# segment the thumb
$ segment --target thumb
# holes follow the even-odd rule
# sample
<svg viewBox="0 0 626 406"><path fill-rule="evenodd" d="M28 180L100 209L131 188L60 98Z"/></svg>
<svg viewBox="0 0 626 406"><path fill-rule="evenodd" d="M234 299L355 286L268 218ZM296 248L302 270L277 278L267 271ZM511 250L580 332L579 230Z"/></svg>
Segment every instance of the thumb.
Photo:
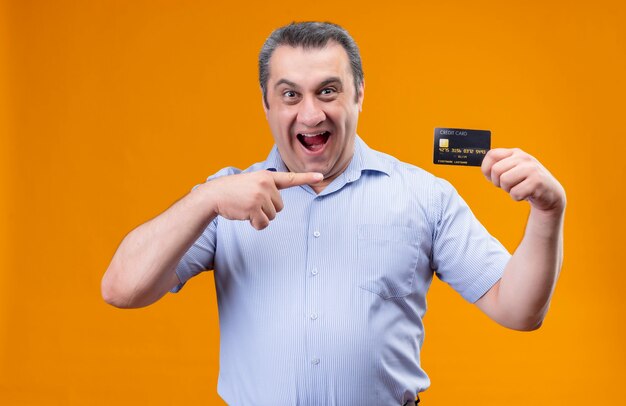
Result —
<svg viewBox="0 0 626 406"><path fill-rule="evenodd" d="M291 187L296 186L307 184L314 184L322 181L324 177L323 174L315 172L298 173L292 172L272 172L272 176L274 180L275 184L278 189L283 189Z"/></svg>

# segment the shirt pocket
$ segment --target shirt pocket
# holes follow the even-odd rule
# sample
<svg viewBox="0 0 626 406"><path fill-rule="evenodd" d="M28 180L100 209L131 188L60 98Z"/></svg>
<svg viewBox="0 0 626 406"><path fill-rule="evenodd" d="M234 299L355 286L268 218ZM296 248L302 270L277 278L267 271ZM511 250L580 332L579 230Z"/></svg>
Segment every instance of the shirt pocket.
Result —
<svg viewBox="0 0 626 406"><path fill-rule="evenodd" d="M397 226L364 224L358 226L358 271L360 275L359 287L374 293L385 299L406 296L413 292L415 275L419 259L419 232L407 227Z"/></svg>

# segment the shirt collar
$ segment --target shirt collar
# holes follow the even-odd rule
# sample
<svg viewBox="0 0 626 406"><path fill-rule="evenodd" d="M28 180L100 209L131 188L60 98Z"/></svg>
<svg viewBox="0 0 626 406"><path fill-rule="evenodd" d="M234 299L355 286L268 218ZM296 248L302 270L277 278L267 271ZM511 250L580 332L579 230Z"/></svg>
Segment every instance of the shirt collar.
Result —
<svg viewBox="0 0 626 406"><path fill-rule="evenodd" d="M346 169L343 174L348 182L354 181L360 177L363 171L374 171L383 173L389 176L390 174L389 164L385 161L373 150L356 134L354 145L354 153L352 161ZM263 169L281 172L287 172L288 170L281 157L276 145L274 145L263 165Z"/></svg>

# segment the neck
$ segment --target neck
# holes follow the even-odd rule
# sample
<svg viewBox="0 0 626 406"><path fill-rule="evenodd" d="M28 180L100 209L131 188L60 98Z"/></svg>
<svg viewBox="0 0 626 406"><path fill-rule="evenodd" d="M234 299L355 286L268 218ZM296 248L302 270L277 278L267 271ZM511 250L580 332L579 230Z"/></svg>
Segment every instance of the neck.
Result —
<svg viewBox="0 0 626 406"><path fill-rule="evenodd" d="M314 185L310 185L313 190L318 194L320 193L338 177L347 169L351 162L354 156L353 153L349 160L335 173L330 175L326 177L319 183Z"/></svg>

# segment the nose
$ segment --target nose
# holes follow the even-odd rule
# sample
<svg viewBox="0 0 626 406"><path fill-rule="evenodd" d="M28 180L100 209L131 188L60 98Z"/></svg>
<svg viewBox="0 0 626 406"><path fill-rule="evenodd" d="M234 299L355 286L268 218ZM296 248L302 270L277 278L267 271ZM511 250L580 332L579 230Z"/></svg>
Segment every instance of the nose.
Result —
<svg viewBox="0 0 626 406"><path fill-rule="evenodd" d="M319 124L325 120L326 116L322 108L321 109L320 101L314 98L306 98L299 104L298 117L298 122L308 127L315 127Z"/></svg>

